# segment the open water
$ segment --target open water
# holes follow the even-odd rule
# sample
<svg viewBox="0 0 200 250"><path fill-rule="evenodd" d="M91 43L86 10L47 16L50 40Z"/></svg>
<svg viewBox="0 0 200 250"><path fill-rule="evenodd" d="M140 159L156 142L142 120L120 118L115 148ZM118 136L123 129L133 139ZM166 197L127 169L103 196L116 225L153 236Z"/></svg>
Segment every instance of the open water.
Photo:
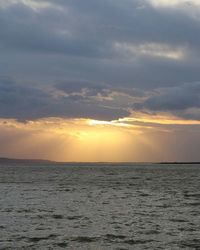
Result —
<svg viewBox="0 0 200 250"><path fill-rule="evenodd" d="M22 166L0 165L0 249L41 249L98 250L155 249L178 249L200 249L200 165L181 165L177 164L161 165L157 164L109 165L95 165L74 165Z"/></svg>

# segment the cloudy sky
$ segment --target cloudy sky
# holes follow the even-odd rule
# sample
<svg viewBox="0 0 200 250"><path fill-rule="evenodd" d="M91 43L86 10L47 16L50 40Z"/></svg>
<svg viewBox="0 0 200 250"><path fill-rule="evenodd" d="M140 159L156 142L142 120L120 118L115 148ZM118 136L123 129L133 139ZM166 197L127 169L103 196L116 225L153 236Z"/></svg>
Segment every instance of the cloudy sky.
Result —
<svg viewBox="0 0 200 250"><path fill-rule="evenodd" d="M200 0L57 0L0 0L0 156L23 158L38 158L65 161L200 161L199 151L200 145Z"/></svg>

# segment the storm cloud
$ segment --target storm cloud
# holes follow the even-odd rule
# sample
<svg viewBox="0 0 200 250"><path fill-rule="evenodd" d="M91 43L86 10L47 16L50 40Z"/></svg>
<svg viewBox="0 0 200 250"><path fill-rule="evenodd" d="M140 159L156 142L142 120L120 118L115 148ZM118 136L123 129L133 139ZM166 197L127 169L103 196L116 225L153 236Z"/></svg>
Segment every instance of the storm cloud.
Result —
<svg viewBox="0 0 200 250"><path fill-rule="evenodd" d="M0 5L0 101L0 118L13 118L24 120L47 117L88 118L111 120L129 116L135 112L165 112L189 119L200 119L200 98L199 94L200 70L200 6L196 0L181 3L177 1L147 0L134 0L121 1L103 0L99 1L89 0L66 1L62 0L45 0L41 1L31 0L1 0Z"/></svg>
<svg viewBox="0 0 200 250"><path fill-rule="evenodd" d="M129 112L119 107L106 107L102 102L98 103L90 100L90 96L97 95L98 93L98 89L92 89L88 92L84 93L84 96L77 94L74 95L71 88L67 95L60 94L56 95L56 90L52 91L48 91L35 86L27 85L21 85L12 81L12 80L2 78L0 82L0 116L4 118L12 118L20 120L36 119L40 118L51 117L80 118L91 118L96 119L111 120L116 119L120 117L128 116Z"/></svg>
<svg viewBox="0 0 200 250"><path fill-rule="evenodd" d="M200 108L200 82L195 82L197 83L188 83L178 86L166 88L162 88L155 90L154 89L154 94L146 99L142 102L134 104L134 107L137 111L138 109L142 110L159 111L166 111L174 113L175 112L183 115L183 111L194 108Z"/></svg>

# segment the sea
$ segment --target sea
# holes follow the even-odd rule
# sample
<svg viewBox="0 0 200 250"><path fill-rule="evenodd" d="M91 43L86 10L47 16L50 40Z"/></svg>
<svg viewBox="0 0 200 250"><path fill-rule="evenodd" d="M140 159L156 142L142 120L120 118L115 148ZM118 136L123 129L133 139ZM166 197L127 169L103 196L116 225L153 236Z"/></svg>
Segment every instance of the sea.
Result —
<svg viewBox="0 0 200 250"><path fill-rule="evenodd" d="M103 250L125 250L132 249L137 250L150 249L155 250L160 249L169 250L190 249L200 249L200 164L113 164L44 164L0 164L0 249L28 250L35 249Z"/></svg>

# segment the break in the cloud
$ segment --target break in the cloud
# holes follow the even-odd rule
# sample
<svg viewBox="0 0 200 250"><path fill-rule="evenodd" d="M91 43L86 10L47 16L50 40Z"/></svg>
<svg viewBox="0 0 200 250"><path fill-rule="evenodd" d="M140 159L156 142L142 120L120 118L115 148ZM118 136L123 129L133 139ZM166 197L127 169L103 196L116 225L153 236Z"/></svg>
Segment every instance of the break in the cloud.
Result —
<svg viewBox="0 0 200 250"><path fill-rule="evenodd" d="M157 128L155 117L163 116L165 120L171 121L168 117L173 117L186 124L198 124L200 119L200 97L199 93L200 71L200 5L198 0L179 1L175 0L100 0L67 0L0 0L0 118L24 121L50 119L89 119L108 121L131 118L135 120L140 113L139 123L140 127L144 123L153 125ZM183 130L188 139L189 130ZM147 115L153 118L145 119Z"/></svg>
<svg viewBox="0 0 200 250"><path fill-rule="evenodd" d="M151 160L158 161L190 161L199 159L199 150L200 142L199 125L192 124L185 126L184 124L174 125L165 125L164 127L158 124L156 127L151 123L144 122L136 125L134 120L130 121L126 120L121 121L105 122L81 119L72 119L68 120L51 118L32 121L24 123L18 122L14 120L0 120L0 152L9 157L34 158L43 158L61 161L147 161Z"/></svg>

